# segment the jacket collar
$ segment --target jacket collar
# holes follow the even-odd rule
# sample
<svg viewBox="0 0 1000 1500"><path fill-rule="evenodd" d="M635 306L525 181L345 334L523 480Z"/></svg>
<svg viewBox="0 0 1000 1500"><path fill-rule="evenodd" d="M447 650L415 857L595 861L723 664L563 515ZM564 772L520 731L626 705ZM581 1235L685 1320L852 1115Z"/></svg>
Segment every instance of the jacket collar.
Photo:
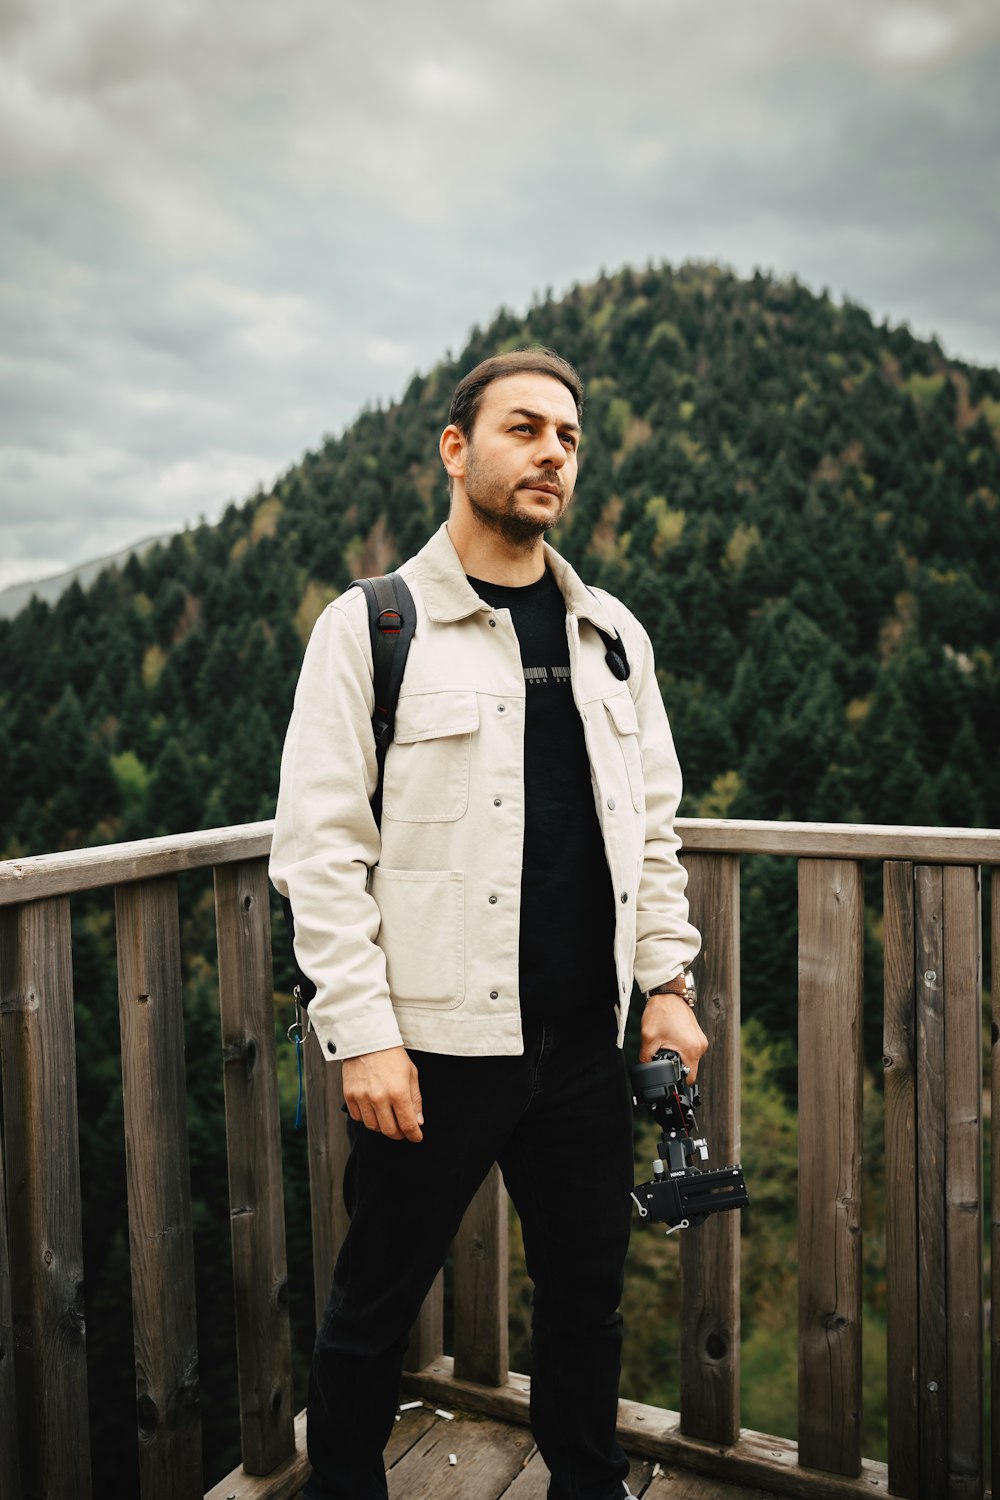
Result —
<svg viewBox="0 0 1000 1500"><path fill-rule="evenodd" d="M445 524L442 524L416 556L415 561L424 604L431 619L439 623L453 622L489 608L470 585ZM547 543L543 543L545 560L564 597L568 613L588 620L598 628L616 636L617 630L601 599L588 589L568 562Z"/></svg>

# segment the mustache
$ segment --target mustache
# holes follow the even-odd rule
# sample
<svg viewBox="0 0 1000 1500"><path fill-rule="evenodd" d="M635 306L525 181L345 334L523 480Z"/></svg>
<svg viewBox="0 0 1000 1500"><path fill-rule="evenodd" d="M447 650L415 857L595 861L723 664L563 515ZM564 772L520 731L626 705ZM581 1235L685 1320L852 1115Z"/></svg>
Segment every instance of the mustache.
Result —
<svg viewBox="0 0 1000 1500"><path fill-rule="evenodd" d="M552 487L556 489L560 498L564 497L564 489L561 477L544 473L524 478L520 487L532 488L538 486Z"/></svg>

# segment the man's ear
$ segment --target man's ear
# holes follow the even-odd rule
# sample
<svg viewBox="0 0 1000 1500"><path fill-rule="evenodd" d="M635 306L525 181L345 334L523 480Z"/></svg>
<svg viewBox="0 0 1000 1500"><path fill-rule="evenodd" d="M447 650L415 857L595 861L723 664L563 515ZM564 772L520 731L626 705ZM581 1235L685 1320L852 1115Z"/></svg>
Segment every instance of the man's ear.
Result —
<svg viewBox="0 0 1000 1500"><path fill-rule="evenodd" d="M443 465L450 479L464 477L464 470L467 445L465 436L455 424L449 424L442 433L439 444L439 450Z"/></svg>

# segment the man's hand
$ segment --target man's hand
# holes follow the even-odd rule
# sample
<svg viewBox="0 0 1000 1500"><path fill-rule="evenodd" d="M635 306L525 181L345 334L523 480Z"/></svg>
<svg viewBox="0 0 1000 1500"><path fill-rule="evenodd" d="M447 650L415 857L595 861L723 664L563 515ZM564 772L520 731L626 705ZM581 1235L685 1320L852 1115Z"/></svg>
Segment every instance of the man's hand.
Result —
<svg viewBox="0 0 1000 1500"><path fill-rule="evenodd" d="M342 1065L343 1092L348 1111L352 1119L393 1140L421 1141L423 1117L417 1070L404 1047L400 1046L345 1059Z"/></svg>
<svg viewBox="0 0 1000 1500"><path fill-rule="evenodd" d="M641 1022L640 1062L650 1062L660 1048L669 1048L679 1053L682 1060L689 1070L688 1081L693 1083L697 1076L699 1062L709 1045L693 1010L682 997L668 993L651 996L646 1003Z"/></svg>

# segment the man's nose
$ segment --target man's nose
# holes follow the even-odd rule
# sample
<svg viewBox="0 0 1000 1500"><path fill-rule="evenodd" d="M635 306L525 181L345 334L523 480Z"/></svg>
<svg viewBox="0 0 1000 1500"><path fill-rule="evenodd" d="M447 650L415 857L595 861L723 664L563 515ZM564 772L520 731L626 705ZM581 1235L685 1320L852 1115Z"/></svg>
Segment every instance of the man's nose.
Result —
<svg viewBox="0 0 1000 1500"><path fill-rule="evenodd" d="M545 464L552 467L560 468L564 465L567 455L566 449L557 431L553 428L541 430L536 448L536 461L540 464Z"/></svg>

